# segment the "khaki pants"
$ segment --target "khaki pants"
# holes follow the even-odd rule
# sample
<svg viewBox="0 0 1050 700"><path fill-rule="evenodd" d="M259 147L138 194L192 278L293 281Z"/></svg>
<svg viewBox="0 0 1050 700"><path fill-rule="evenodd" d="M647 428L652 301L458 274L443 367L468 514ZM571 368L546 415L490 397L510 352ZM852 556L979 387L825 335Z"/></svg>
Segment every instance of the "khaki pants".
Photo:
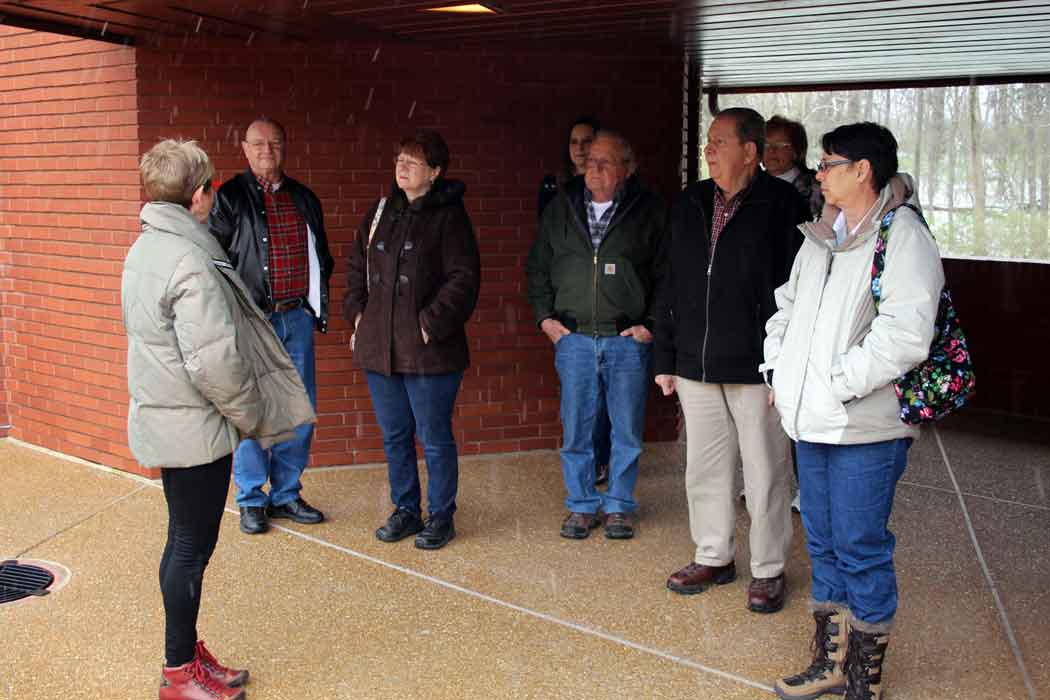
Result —
<svg viewBox="0 0 1050 700"><path fill-rule="evenodd" d="M768 388L762 384L712 384L676 377L676 388L684 414L687 439L687 464L685 481L692 537L697 546L695 561L703 565L722 566L734 561L736 518L734 484L737 466L742 462L746 503L751 522L750 532L751 572L754 578L774 577L782 573L793 532L790 510L790 475L789 440L782 430L776 410L768 405Z"/></svg>

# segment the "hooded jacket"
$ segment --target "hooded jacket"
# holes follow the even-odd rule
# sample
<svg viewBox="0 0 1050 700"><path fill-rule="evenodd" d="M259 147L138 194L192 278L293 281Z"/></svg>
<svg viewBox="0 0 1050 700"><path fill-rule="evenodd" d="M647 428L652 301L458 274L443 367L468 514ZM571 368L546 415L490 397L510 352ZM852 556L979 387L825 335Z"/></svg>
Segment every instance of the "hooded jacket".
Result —
<svg viewBox="0 0 1050 700"><path fill-rule="evenodd" d="M182 205L151 201L141 211L142 232L127 254L122 277L122 313L128 339L129 445L136 459L146 467L189 467L208 464L233 452L242 437L257 438L264 448L292 437L295 426L316 421L314 412L299 375L265 315L259 310L216 239Z"/></svg>
<svg viewBox="0 0 1050 700"><path fill-rule="evenodd" d="M385 205L369 246L369 234L379 201L375 203L361 222L348 260L348 287L342 310L352 326L358 313L363 314L354 335L354 365L389 376L393 373L438 374L462 371L470 364L465 325L476 307L480 286L480 255L472 224L463 203L464 183L439 177L428 192L410 203L402 190L395 185ZM421 332L425 331L429 340L425 343Z"/></svg>
<svg viewBox="0 0 1050 700"><path fill-rule="evenodd" d="M584 177L570 179L542 214L539 236L532 247L526 266L528 281L528 298L538 325L548 318L556 318L571 331L596 336L613 336L634 325L652 326L652 307L656 285L665 268L667 212L660 198L643 187L637 175L631 174L623 185L620 200L597 252L591 241L584 199Z"/></svg>
<svg viewBox="0 0 1050 700"><path fill-rule="evenodd" d="M891 382L928 358L944 274L936 242L916 213L900 204L919 206L911 177L900 173L884 187L870 213L861 221L855 233L837 246L832 226L840 211L829 204L818 222L799 225L805 237L787 283L775 291L777 311L766 325L765 360L759 371L772 370L772 386L784 429L792 439L829 444L860 444L917 436L918 429L899 421L899 403ZM897 209L889 230L879 309L876 315L871 288L873 257L881 220L892 209Z"/></svg>
<svg viewBox="0 0 1050 700"><path fill-rule="evenodd" d="M262 188L251 171L247 170L230 179L219 188L209 220L209 227L250 291L252 300L262 309L269 311L273 306L272 291L267 268L269 264L269 234ZM309 283L308 300L315 316L315 325L322 334L327 331L329 299L329 280L334 268L334 262L329 250L320 202L311 189L284 174L280 189L289 192L297 211L308 226Z"/></svg>

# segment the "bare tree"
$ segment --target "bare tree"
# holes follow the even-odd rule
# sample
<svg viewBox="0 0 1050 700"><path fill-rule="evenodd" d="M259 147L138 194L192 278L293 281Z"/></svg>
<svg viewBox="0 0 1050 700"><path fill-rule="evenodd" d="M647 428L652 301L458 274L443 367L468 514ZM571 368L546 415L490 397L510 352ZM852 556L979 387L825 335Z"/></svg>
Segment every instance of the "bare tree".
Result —
<svg viewBox="0 0 1050 700"><path fill-rule="evenodd" d="M974 254L980 256L987 255L987 247L985 237L985 171L981 143L982 124L980 102L980 93L976 85L969 86L969 106L971 174L971 183L973 190L973 200Z"/></svg>

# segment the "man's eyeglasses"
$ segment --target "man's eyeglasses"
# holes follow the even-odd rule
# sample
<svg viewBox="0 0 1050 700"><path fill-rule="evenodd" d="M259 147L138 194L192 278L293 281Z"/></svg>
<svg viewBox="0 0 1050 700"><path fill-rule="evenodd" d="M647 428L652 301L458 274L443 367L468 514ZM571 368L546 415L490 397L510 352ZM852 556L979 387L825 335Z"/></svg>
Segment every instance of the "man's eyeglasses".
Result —
<svg viewBox="0 0 1050 700"><path fill-rule="evenodd" d="M277 140L272 141L246 141L248 146L256 150L263 150L267 145L275 151L282 149L284 144L283 141Z"/></svg>
<svg viewBox="0 0 1050 700"><path fill-rule="evenodd" d="M792 148L792 144L789 142L767 142L766 147L765 145L766 150L775 151L786 150Z"/></svg>
<svg viewBox="0 0 1050 700"><path fill-rule="evenodd" d="M603 159L597 159L587 158L585 162L585 169L589 170L594 169L598 170L600 172L604 172L618 165L626 164L626 160L619 162Z"/></svg>
<svg viewBox="0 0 1050 700"><path fill-rule="evenodd" d="M849 159L841 159L839 160L830 160L832 161L823 160L819 161L816 167L819 172L826 172L832 168L841 165L852 163L853 161Z"/></svg>

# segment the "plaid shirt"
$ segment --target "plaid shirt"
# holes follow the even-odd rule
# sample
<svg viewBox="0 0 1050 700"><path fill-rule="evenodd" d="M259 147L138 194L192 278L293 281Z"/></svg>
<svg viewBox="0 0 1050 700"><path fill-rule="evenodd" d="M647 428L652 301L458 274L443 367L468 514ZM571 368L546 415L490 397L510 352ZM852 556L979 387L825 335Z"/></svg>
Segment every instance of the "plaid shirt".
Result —
<svg viewBox="0 0 1050 700"><path fill-rule="evenodd" d="M616 193L611 204L602 215L598 217L594 208L592 195L589 189L584 187L584 196L585 208L587 212L589 232L594 250L598 249L607 232L608 226L614 215L619 205L622 194L622 189Z"/></svg>
<svg viewBox="0 0 1050 700"><path fill-rule="evenodd" d="M272 299L274 303L300 298L308 296L309 286L307 227L305 221L295 208L291 195L286 191L280 189L281 182L275 183L257 175L257 179L262 188L269 232L269 264L268 277L270 284Z"/></svg>
<svg viewBox="0 0 1050 700"><path fill-rule="evenodd" d="M720 187L715 186L710 249L708 259L713 260L717 241L725 227L739 209L743 200L750 188L751 184L747 185L727 202Z"/></svg>

